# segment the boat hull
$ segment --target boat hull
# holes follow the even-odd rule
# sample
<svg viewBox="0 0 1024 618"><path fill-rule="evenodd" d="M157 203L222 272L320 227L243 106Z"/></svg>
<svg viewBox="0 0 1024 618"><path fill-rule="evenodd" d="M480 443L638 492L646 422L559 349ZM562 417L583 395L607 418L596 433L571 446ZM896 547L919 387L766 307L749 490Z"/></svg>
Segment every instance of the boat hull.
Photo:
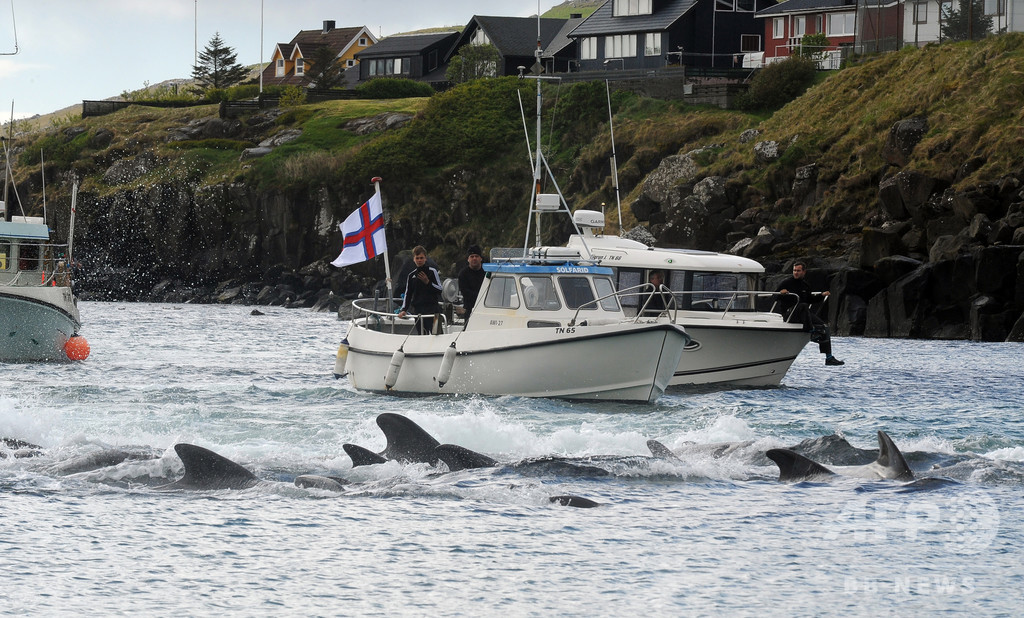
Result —
<svg viewBox="0 0 1024 618"><path fill-rule="evenodd" d="M402 346L404 359L391 392L398 394L471 394L635 401L650 402L660 396L669 383L689 338L683 329L670 324L636 324L557 328L530 328L409 336L379 332L353 325L347 335L348 346L345 369L353 386L357 389L380 392L388 391L385 381L394 352ZM454 342L456 346L456 356L447 382L441 387L437 380L445 351Z"/></svg>
<svg viewBox="0 0 1024 618"><path fill-rule="evenodd" d="M49 286L43 287L0 286L0 362L67 361L64 348L69 338L76 334L80 326L78 312L70 288Z"/></svg>
<svg viewBox="0 0 1024 618"><path fill-rule="evenodd" d="M780 320L776 323L746 319L726 319L716 318L705 320L677 320L700 347L685 351L670 383L671 386L718 384L753 386L771 386L780 384L790 367L809 340L809 334L799 325L786 324Z"/></svg>

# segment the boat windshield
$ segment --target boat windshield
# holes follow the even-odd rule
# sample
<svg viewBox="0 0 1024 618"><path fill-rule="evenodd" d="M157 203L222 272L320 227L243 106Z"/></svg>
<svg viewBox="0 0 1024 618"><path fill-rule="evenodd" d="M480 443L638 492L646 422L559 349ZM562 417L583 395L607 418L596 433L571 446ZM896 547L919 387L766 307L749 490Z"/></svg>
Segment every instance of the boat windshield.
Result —
<svg viewBox="0 0 1024 618"><path fill-rule="evenodd" d="M523 291L524 302L527 309L552 311L560 309L561 305L556 292L551 278L546 276L523 276L520 281Z"/></svg>
<svg viewBox="0 0 1024 618"><path fill-rule="evenodd" d="M752 291L749 275L741 273L703 272L693 272L691 288L693 292L690 299L690 303L693 308L700 308L704 307L717 309L732 301L730 306L734 310L751 310L751 296L744 294L738 295L734 293ZM673 284L672 289L676 289Z"/></svg>
<svg viewBox="0 0 1024 618"><path fill-rule="evenodd" d="M610 278L602 277L595 277L594 282L599 297L605 297L600 302L602 308L606 311L618 312L620 309L617 298L614 294L615 290Z"/></svg>
<svg viewBox="0 0 1024 618"><path fill-rule="evenodd" d="M8 270L8 265L11 247L9 242L0 242L0 271L4 271Z"/></svg>
<svg viewBox="0 0 1024 618"><path fill-rule="evenodd" d="M511 309L517 309L520 304L517 292L514 278L509 276L493 276L487 291L484 303L487 307Z"/></svg>
<svg viewBox="0 0 1024 618"><path fill-rule="evenodd" d="M587 277L559 277L559 285L567 306L571 309L596 310L595 296Z"/></svg>

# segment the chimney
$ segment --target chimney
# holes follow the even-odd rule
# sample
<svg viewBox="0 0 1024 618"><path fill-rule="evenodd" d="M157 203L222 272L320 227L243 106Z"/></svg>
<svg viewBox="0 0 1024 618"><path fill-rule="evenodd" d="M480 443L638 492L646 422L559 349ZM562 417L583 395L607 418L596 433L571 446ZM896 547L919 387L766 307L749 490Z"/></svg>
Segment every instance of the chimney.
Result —
<svg viewBox="0 0 1024 618"><path fill-rule="evenodd" d="M323 20L323 34L328 33L334 29L336 24L334 20Z"/></svg>

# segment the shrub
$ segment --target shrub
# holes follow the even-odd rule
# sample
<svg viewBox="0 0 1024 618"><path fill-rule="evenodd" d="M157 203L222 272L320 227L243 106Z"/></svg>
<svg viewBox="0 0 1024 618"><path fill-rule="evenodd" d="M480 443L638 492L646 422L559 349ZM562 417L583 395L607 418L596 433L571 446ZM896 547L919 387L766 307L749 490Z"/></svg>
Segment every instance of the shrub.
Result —
<svg viewBox="0 0 1024 618"><path fill-rule="evenodd" d="M290 86L292 87L287 87L281 92L279 105L283 108L290 108L302 105L306 102L306 90L297 86Z"/></svg>
<svg viewBox="0 0 1024 618"><path fill-rule="evenodd" d="M797 56L792 56L786 60L770 64L758 72L751 82L748 92L739 99L738 106L749 111L778 109L802 94L815 80L816 63L811 59Z"/></svg>
<svg viewBox="0 0 1024 618"><path fill-rule="evenodd" d="M417 97L428 97L434 94L433 88L428 84L408 79L398 78L375 78L358 86L357 90L363 97L373 99L391 99Z"/></svg>

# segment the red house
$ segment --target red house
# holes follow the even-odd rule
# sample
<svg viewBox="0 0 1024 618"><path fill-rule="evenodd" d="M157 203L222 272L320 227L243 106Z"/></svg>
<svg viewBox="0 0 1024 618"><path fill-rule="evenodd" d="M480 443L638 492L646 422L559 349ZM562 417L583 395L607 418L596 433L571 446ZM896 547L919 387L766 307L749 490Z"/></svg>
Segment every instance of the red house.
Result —
<svg viewBox="0 0 1024 618"><path fill-rule="evenodd" d="M860 53L895 50L899 48L903 30L903 13L897 0L882 0L870 5L860 3L856 0L787 0L758 12L754 17L764 19L765 45L761 65L781 60L793 54L800 46L804 35L823 33L828 39L828 45L823 49L815 49L822 69L836 69L850 52Z"/></svg>

